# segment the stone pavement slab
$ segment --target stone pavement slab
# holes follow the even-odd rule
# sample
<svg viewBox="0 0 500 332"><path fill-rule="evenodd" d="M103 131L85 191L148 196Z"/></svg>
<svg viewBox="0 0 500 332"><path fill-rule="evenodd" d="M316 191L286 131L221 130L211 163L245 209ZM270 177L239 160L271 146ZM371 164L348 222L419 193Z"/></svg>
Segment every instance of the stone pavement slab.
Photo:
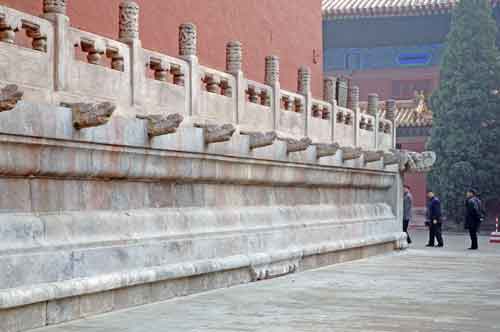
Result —
<svg viewBox="0 0 500 332"><path fill-rule="evenodd" d="M337 331L341 332L360 331L386 332L399 331L423 331L484 332L500 331L500 246L488 245L486 236L481 238L482 251L472 252L464 250L467 243L464 236L446 236L447 248L423 248L425 234L414 234L414 246L406 251L343 264L272 280L215 291L92 318L38 330L38 332L116 332L261 331Z"/></svg>

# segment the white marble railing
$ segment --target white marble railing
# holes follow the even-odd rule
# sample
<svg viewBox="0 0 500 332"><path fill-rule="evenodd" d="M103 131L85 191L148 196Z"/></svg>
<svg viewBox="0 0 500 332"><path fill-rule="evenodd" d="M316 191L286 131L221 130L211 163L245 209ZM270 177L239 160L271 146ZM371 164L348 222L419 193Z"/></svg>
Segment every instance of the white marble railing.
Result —
<svg viewBox="0 0 500 332"><path fill-rule="evenodd" d="M241 44L234 42L228 44L226 72L200 65L196 51L197 35L195 26L191 24L181 25L179 33L179 55L175 57L142 48L138 28L138 6L129 2L120 7L120 16L117 20L120 27L119 41L93 34L71 27L64 10L53 11L48 5L42 18L29 15L0 5L0 22L5 28L0 40L0 62L16 71L6 70L0 71L0 87L15 83L24 93L25 100L52 104L82 102L99 102L108 101L117 105L114 116L133 117L140 115L177 113L183 115L186 123L232 124L248 131L277 131L283 136L299 139L309 136L314 143L330 143L374 149L394 147L393 122L361 114L359 110L351 110L336 106L336 85L325 86L325 95L330 96L328 102L312 98L309 69L302 67L299 71L299 92L287 91L280 88L279 79L279 60L276 56L266 62L266 84L247 80L241 69L243 55ZM17 38L23 29L32 40L32 45L25 45Z"/></svg>

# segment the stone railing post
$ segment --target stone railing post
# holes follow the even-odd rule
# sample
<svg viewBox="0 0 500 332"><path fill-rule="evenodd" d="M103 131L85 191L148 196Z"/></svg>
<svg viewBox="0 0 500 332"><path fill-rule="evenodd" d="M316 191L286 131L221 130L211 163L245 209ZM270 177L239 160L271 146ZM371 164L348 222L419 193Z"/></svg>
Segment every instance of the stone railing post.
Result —
<svg viewBox="0 0 500 332"><path fill-rule="evenodd" d="M337 118L336 113L337 113L336 92L336 78L332 77L325 77L323 81L323 98L326 102L330 103L332 108L331 115L331 140L333 144L336 138L335 135L335 127L337 122Z"/></svg>
<svg viewBox="0 0 500 332"><path fill-rule="evenodd" d="M305 106L304 104L305 117L304 130L305 136L310 136L310 130L309 125L310 121L310 117L312 117L312 103L311 80L311 72L310 68L305 66L301 66L298 71L298 77L297 88L297 92L305 97Z"/></svg>
<svg viewBox="0 0 500 332"><path fill-rule="evenodd" d="M198 114L199 104L199 94L201 87L199 68L199 62L197 54L197 29L195 24L191 23L185 23L180 25L179 30L179 56L189 63L189 77L188 81L189 101L189 114L191 115Z"/></svg>
<svg viewBox="0 0 500 332"><path fill-rule="evenodd" d="M271 105L273 114L273 128L275 131L278 127L278 124L280 112L281 105L280 104L281 100L280 83L280 61L278 56L267 56L265 59L265 84L271 86L272 94L272 101Z"/></svg>
<svg viewBox="0 0 500 332"><path fill-rule="evenodd" d="M242 46L241 42L237 41L229 41L226 46L226 72L230 73L235 77L236 103L236 111L233 118L234 123L239 123L239 115L244 111L245 103L245 94L244 77L242 69L243 53Z"/></svg>
<svg viewBox="0 0 500 332"><path fill-rule="evenodd" d="M70 23L69 17L67 15L67 0L43 0L43 17L53 23L54 27L54 40L53 44L54 66L54 87L55 91L59 91L66 90L68 86L69 76L69 62L71 58L70 53L71 48L68 44L69 41L68 34Z"/></svg>
<svg viewBox="0 0 500 332"><path fill-rule="evenodd" d="M349 98L350 104L348 108L352 109L354 113L354 139L355 145L356 147L360 145L360 129L361 111L359 107L359 87L357 86L352 86L349 90Z"/></svg>
<svg viewBox="0 0 500 332"><path fill-rule="evenodd" d="M373 93L368 95L368 103L367 110L368 114L374 117L374 134L375 132L374 139L374 149L377 150L379 145L378 122L379 124L379 98L378 94Z"/></svg>
<svg viewBox="0 0 500 332"><path fill-rule="evenodd" d="M145 80L145 65L141 41L139 35L139 7L137 3L129 0L125 0L120 3L119 8L119 40L129 46L130 54L131 97L131 105L141 105L142 103Z"/></svg>
<svg viewBox="0 0 500 332"><path fill-rule="evenodd" d="M392 143L391 141L392 148L396 148L396 134L397 129L396 114L397 110L396 101L392 99L390 99L386 101L386 116L385 116L387 120L391 121L392 127Z"/></svg>

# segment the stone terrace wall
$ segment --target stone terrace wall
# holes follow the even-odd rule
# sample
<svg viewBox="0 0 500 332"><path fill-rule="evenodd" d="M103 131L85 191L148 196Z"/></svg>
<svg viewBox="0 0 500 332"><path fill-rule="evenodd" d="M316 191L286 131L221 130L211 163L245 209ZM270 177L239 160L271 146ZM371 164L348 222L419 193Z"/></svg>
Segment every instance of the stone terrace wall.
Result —
<svg viewBox="0 0 500 332"><path fill-rule="evenodd" d="M138 6L129 0L120 5L119 42L69 27L69 19L65 14L65 0L45 0L42 19L0 6L0 251L0 331L21 331L206 290L273 277L404 247L405 239L401 232L401 181L398 158L388 150L394 146L394 120L360 113L356 87L349 90L351 108L337 106L335 80L325 79L325 101L311 99L309 68L299 68L297 92L280 90L278 57L267 57L265 83L246 80L241 69L244 54L240 42L228 42L226 73L200 65L196 53L196 27L188 23L179 28L179 57L173 57L142 49L137 28Z"/></svg>

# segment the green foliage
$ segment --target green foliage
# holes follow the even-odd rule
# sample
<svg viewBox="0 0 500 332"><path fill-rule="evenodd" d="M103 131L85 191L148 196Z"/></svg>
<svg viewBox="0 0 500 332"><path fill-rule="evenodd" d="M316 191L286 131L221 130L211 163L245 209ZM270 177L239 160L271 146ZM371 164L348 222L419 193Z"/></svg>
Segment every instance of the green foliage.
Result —
<svg viewBox="0 0 500 332"><path fill-rule="evenodd" d="M438 159L428 178L428 186L441 196L444 209L450 219L459 221L463 219L462 210L465 190L473 185L482 193L482 199L489 199L500 196L500 95L494 91L500 90L500 68L499 64L500 54L495 44L497 29L492 13L491 0L462 0L453 11L451 29L446 42L447 46L444 54L439 88L433 95L430 102L433 113L433 128L429 148L436 152Z"/></svg>

